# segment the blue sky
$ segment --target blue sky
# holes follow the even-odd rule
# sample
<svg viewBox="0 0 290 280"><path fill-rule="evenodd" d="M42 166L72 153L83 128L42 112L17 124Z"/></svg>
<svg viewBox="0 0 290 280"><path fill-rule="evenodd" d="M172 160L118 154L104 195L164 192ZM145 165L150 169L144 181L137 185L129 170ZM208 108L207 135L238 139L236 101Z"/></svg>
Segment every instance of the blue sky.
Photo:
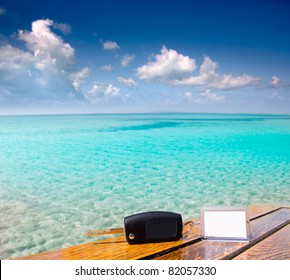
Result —
<svg viewBox="0 0 290 280"><path fill-rule="evenodd" d="M57 1L53 0L38 2L32 1L0 0L0 114L92 113L176 112L253 113L290 113L290 2L283 0L265 1L211 1L207 0L201 1L189 0L169 1L112 1Z"/></svg>

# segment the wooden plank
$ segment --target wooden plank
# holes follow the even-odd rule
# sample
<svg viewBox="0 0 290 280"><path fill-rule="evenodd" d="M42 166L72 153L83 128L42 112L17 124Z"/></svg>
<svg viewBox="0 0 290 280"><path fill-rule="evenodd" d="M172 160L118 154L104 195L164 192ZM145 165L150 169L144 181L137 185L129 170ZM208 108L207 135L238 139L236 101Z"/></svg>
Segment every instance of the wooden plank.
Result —
<svg viewBox="0 0 290 280"><path fill-rule="evenodd" d="M103 240L78 245L70 247L32 255L19 258L20 259L65 259L69 260L80 259L88 260L99 259L105 260L106 259L112 260L117 259L132 259L153 258L157 253L164 254L189 245L199 240L200 238L200 230L199 226L193 226L189 232L191 225L187 224L184 228L183 233L183 238L180 240L172 242L157 243L134 245L127 244L124 235ZM249 209L250 218L257 218L267 213L279 209L279 206L275 205L258 205L256 206L250 206ZM197 222L196 218L193 222Z"/></svg>
<svg viewBox="0 0 290 280"><path fill-rule="evenodd" d="M190 260L194 259L198 260L211 259L231 259L242 252L246 250L260 241L269 236L290 222L290 209L282 208L262 217L252 220L250 224L251 230L251 242L225 242L204 240L183 248L179 249L167 254L158 256L154 259L166 260L168 259L181 260Z"/></svg>
<svg viewBox="0 0 290 280"><path fill-rule="evenodd" d="M283 228L254 246L250 248L233 259L237 260L290 260L290 225L288 225Z"/></svg>
<svg viewBox="0 0 290 280"><path fill-rule="evenodd" d="M57 250L50 251L19 258L17 259L25 259L29 260L38 259L55 259L74 260L78 259L89 260L99 259L106 260L106 259L113 260L138 259L147 257L149 255L164 251L172 250L189 244L200 238L200 229L196 226L191 227L191 223L187 223L183 229L183 236L180 240L172 242L152 243L146 244L130 245L127 243L124 235L117 237L100 241L83 244ZM198 222L195 218L194 222Z"/></svg>
<svg viewBox="0 0 290 280"><path fill-rule="evenodd" d="M281 208L282 208L282 206L269 204L267 205L262 205L256 204L258 205L251 205L248 207L249 215L251 220L258 218L266 214L268 214L272 212Z"/></svg>

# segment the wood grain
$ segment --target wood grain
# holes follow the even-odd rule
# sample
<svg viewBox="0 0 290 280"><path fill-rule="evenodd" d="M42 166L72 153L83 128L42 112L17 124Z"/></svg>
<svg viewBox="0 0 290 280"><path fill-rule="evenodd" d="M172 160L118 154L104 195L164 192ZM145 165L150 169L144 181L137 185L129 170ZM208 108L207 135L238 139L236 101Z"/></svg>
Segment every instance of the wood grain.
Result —
<svg viewBox="0 0 290 280"><path fill-rule="evenodd" d="M290 222L290 209L282 208L262 217L252 220L250 224L251 230L251 242L236 242L214 241L204 240L200 242L179 249L167 254L161 255L155 259L164 260L168 259L177 260L195 260L232 259L237 255L253 246L258 242L269 236Z"/></svg>
<svg viewBox="0 0 290 280"><path fill-rule="evenodd" d="M44 259L82 260L107 259L112 260L119 259L123 260L130 259L150 259L154 258L163 259L185 259L197 257L199 259L222 258L231 255L234 247L238 252L239 248L244 248L245 243L235 243L235 242L219 244L215 243L213 244L209 243L205 246L204 242L200 242L200 229L198 225L191 226L188 222L184 227L183 232L183 236L181 240L170 242L130 245L126 241L124 235L99 241L91 242L70 247L32 255L19 258L20 259ZM282 214L278 210L280 207L276 205L256 205L249 207L249 211L250 219L255 219L250 223L253 228L253 234L258 237L269 230L269 225L270 221L266 218L270 215L274 218L278 218L277 223L282 223L289 217L288 212L285 214L281 208ZM198 251L198 255L192 255L191 249ZM274 221L274 225L271 224L270 228L276 225ZM280 214L280 219L277 215L278 211ZM192 220L196 223L197 219ZM270 214L263 216L268 213Z"/></svg>
<svg viewBox="0 0 290 280"><path fill-rule="evenodd" d="M250 248L233 259L237 260L290 260L290 225L288 225L283 228L254 246Z"/></svg>
<svg viewBox="0 0 290 280"><path fill-rule="evenodd" d="M183 229L183 236L180 240L171 242L153 243L146 244L130 245L127 243L124 235L100 241L87 243L65 248L37 254L19 258L20 259L31 259L29 260L38 259L59 259L74 260L78 259L89 260L99 259L106 260L106 259L113 260L139 259L148 257L162 251L170 251L195 241L195 240L200 238L200 230L198 226L191 227L191 223L186 223ZM198 222L195 218L194 222Z"/></svg>
<svg viewBox="0 0 290 280"><path fill-rule="evenodd" d="M285 208L288 206L274 205L270 204L266 205L262 205L256 204L257 205L252 205L248 206L249 215L251 220L258 218L266 214L268 214L274 211L283 207Z"/></svg>

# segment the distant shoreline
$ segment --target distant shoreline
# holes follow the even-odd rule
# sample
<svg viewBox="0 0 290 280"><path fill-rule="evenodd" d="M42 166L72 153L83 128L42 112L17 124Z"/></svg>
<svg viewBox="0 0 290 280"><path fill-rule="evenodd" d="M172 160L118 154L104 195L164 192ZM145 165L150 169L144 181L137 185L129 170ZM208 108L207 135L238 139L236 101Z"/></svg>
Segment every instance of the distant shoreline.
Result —
<svg viewBox="0 0 290 280"><path fill-rule="evenodd" d="M232 113L202 112L148 112L138 112L118 113L108 112L106 113L52 113L48 114L48 113L41 114L37 113L33 114L34 113L22 114L1 114L0 112L0 117L16 117L27 116L27 117L31 116L35 117L36 116L66 116L87 115L98 115L102 116L109 115L125 115L123 116L130 115L231 115L236 116L234 115L241 116L289 116L290 118L290 113L281 113L277 114L273 113Z"/></svg>

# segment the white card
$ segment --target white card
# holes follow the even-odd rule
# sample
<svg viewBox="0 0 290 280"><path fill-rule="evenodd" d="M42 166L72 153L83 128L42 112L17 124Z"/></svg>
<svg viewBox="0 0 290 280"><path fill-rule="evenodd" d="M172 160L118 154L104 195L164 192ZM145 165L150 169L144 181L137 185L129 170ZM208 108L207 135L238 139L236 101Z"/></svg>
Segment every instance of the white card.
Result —
<svg viewBox="0 0 290 280"><path fill-rule="evenodd" d="M235 240L239 241L243 240L246 241L250 239L249 219L248 218L247 207L203 207L201 213L202 237L206 239L227 240Z"/></svg>

